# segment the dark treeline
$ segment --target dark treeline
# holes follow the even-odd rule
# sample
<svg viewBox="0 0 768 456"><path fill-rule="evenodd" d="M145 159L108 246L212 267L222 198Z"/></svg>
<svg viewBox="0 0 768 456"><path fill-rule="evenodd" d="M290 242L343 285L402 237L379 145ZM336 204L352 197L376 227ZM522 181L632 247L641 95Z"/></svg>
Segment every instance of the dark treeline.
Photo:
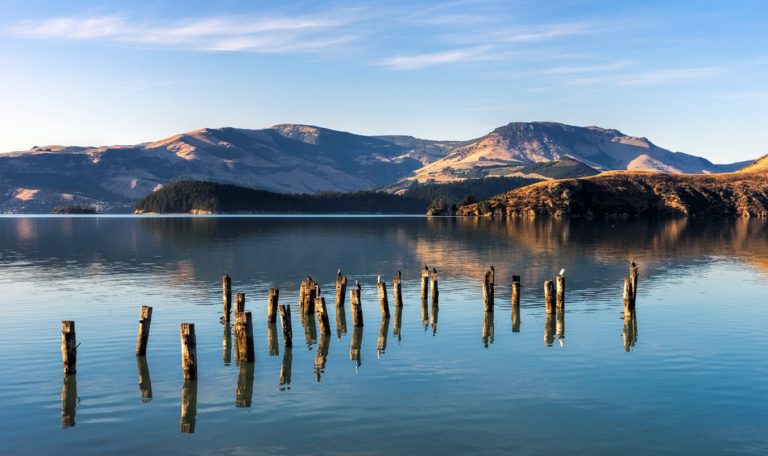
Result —
<svg viewBox="0 0 768 456"><path fill-rule="evenodd" d="M519 177L499 177L495 178L480 178L442 184L429 184L408 189L404 192L402 196L418 199L428 203L438 201L449 205L458 205L474 203L478 200L483 200L510 190L526 186L540 181L540 179Z"/></svg>
<svg viewBox="0 0 768 456"><path fill-rule="evenodd" d="M79 214L97 214L96 208L88 206L78 205L69 205L61 207L54 208L52 212L54 214L66 215Z"/></svg>
<svg viewBox="0 0 768 456"><path fill-rule="evenodd" d="M422 214L426 212L427 203L419 199L379 192L365 191L349 193L285 194L242 187L234 185L202 181L178 181L152 193L135 204L135 211L146 213L189 213L195 211L218 213L353 213Z"/></svg>

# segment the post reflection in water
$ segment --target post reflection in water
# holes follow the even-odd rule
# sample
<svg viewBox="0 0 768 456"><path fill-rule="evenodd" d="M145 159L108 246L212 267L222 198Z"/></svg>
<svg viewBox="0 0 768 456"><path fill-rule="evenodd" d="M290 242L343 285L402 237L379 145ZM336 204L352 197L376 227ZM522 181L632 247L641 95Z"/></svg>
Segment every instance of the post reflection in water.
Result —
<svg viewBox="0 0 768 456"><path fill-rule="evenodd" d="M324 371L326 364L329 351L330 334L323 334L320 339L314 363L314 367L316 376L316 381L319 383L321 379L321 375Z"/></svg>
<svg viewBox="0 0 768 456"><path fill-rule="evenodd" d="M228 366L231 365L232 357L232 336L231 325L226 321L223 326L224 326L224 330L222 342L222 358L224 365Z"/></svg>
<svg viewBox="0 0 768 456"><path fill-rule="evenodd" d="M66 428L75 426L75 421L77 398L77 389L76 374L65 374L63 378L63 382L61 394L61 419L62 427Z"/></svg>
<svg viewBox="0 0 768 456"><path fill-rule="evenodd" d="M363 331L363 327L354 327L353 329L351 341L350 346L350 360L354 361L356 366L356 371L361 365L361 348Z"/></svg>
<svg viewBox="0 0 768 456"><path fill-rule="evenodd" d="M292 347L284 347L279 381L280 389L281 391L290 390L291 380L292 358Z"/></svg>
<svg viewBox="0 0 768 456"><path fill-rule="evenodd" d="M421 314L422 324L424 328L425 333L427 329L429 324L429 310L428 306L427 301L426 299L422 299L421 302Z"/></svg>
<svg viewBox="0 0 768 456"><path fill-rule="evenodd" d="M512 332L516 333L520 332L521 321L520 318L520 311L519 306L515 306L512 310Z"/></svg>
<svg viewBox="0 0 768 456"><path fill-rule="evenodd" d="M637 329L637 319L636 312L632 312L631 316L625 316L624 321L623 339L624 343L624 351L628 352L632 351L637 342L638 338Z"/></svg>
<svg viewBox="0 0 768 456"><path fill-rule="evenodd" d="M555 323L555 319L556 321L555 315L551 314L546 314L545 322L544 337L544 341L546 346L551 347L553 344L556 330Z"/></svg>
<svg viewBox="0 0 768 456"><path fill-rule="evenodd" d="M389 318L383 318L381 322L380 328L377 345L377 358L380 358L382 354L384 354L386 350L388 333L390 320Z"/></svg>
<svg viewBox="0 0 768 456"><path fill-rule="evenodd" d="M485 312L484 314L482 330L482 341L485 348L489 348L489 344L493 344L494 340L494 312Z"/></svg>
<svg viewBox="0 0 768 456"><path fill-rule="evenodd" d="M243 408L251 407L253 391L254 373L254 363L250 362L240 364L238 375L238 382L236 392L236 402L235 400L236 407Z"/></svg>
<svg viewBox="0 0 768 456"><path fill-rule="evenodd" d="M181 392L181 406L180 429L182 433L194 433L196 424L197 391L197 380L185 380Z"/></svg>
<svg viewBox="0 0 768 456"><path fill-rule="evenodd" d="M559 341L561 347L564 346L565 340L564 342L565 336L565 330L564 311L559 310L557 311L556 328L556 335Z"/></svg>
<svg viewBox="0 0 768 456"><path fill-rule="evenodd" d="M139 385L142 402L149 402L152 398L152 386L149 368L146 356L137 356L136 359L137 364Z"/></svg>
<svg viewBox="0 0 768 456"><path fill-rule="evenodd" d="M397 337L398 344L401 340L401 333L402 311L403 311L402 307L396 307L395 311L393 335Z"/></svg>
<svg viewBox="0 0 768 456"><path fill-rule="evenodd" d="M233 338L234 342L234 353L238 354L239 352L239 344L238 339L239 338L235 337ZM231 336L230 325L227 324L226 332L227 336L231 338ZM234 356L234 361L236 366L240 366L239 356ZM231 358L231 349L228 356ZM228 346L230 345L232 344L228 344Z"/></svg>
<svg viewBox="0 0 768 456"><path fill-rule="evenodd" d="M432 329L432 335L435 336L437 331L437 329L439 309L438 303L436 301L432 303L430 318Z"/></svg>
<svg viewBox="0 0 768 456"><path fill-rule="evenodd" d="M317 327L314 313L310 314L305 314L300 311L301 321L305 331L305 337L308 350L312 350L313 346L317 343Z"/></svg>
<svg viewBox="0 0 768 456"><path fill-rule="evenodd" d="M277 327L275 322L268 324L268 352L269 356L279 356L279 348L277 331Z"/></svg>
<svg viewBox="0 0 768 456"><path fill-rule="evenodd" d="M337 306L336 311L337 335L338 340L341 341L341 336L347 334L347 327L345 309L343 306Z"/></svg>

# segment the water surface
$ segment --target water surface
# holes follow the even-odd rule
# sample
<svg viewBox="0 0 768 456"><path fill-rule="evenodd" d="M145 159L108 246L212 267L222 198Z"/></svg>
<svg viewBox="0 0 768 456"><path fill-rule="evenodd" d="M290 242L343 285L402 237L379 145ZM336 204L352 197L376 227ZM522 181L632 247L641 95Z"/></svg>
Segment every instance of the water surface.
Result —
<svg viewBox="0 0 768 456"><path fill-rule="evenodd" d="M72 217L0 217L0 454L54 454L64 447L75 454L145 454L169 452L209 454L768 454L768 341L765 312L768 268L768 224L762 221L574 222L507 222L473 219L393 217L200 217L196 218ZM237 366L228 329L221 324L221 274L231 274L234 290L246 293L246 308L254 313L255 364ZM332 336L323 339L313 320L301 321L298 305L298 284L308 273L317 280L328 299ZM332 308L336 269L361 283L365 327L354 331L348 297L344 319ZM293 305L294 347L286 351L278 325L270 347L265 298L269 287L280 287L280 302ZM564 320L549 323L544 313L542 283L566 268L567 300ZM185 385L180 366L179 323L196 323L199 379ZM61 375L60 321L75 319L79 346L77 375L66 379ZM621 284L631 259L641 266L636 319L624 322ZM440 271L439 307L422 308L418 278L424 262ZM133 353L141 304L154 307L147 359L137 361ZM496 268L496 305L494 315L483 315L481 280L489 264ZM375 284L378 274L389 284L392 319L381 320ZM523 289L519 325L512 322L509 287L513 275L520 275ZM394 311L391 278L402 270L404 307L400 316Z"/></svg>

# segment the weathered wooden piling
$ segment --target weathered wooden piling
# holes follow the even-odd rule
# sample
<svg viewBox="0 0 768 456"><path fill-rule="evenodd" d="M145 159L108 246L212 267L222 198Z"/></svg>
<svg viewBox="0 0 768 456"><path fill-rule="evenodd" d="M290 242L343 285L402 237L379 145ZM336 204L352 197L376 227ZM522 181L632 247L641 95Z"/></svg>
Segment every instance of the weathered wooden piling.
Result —
<svg viewBox="0 0 768 456"><path fill-rule="evenodd" d="M195 380L197 377L197 367L196 344L195 327L193 323L181 323L180 332L182 359L182 367L185 380Z"/></svg>
<svg viewBox="0 0 768 456"><path fill-rule="evenodd" d="M439 305L438 307L436 300L432 305L430 311L430 321L432 329L432 332L433 336L436 335L438 321L439 311Z"/></svg>
<svg viewBox="0 0 768 456"><path fill-rule="evenodd" d="M232 361L232 333L231 326L228 322L224 322L224 331L222 341L222 358L224 365L230 365Z"/></svg>
<svg viewBox="0 0 768 456"><path fill-rule="evenodd" d="M363 330L363 326L356 326L353 328L352 335L350 345L350 360L354 361L358 368L361 364L361 349Z"/></svg>
<svg viewBox="0 0 768 456"><path fill-rule="evenodd" d="M634 308L632 304L633 289L632 288L632 279L626 276L624 279L623 297L624 307L624 311L625 317L631 316L634 311Z"/></svg>
<svg viewBox="0 0 768 456"><path fill-rule="evenodd" d="M494 296L492 278L492 273L489 269L485 274L483 279L482 286L483 299L484 313L493 312L494 308Z"/></svg>
<svg viewBox="0 0 768 456"><path fill-rule="evenodd" d="M225 273L222 278L222 288L223 310L223 321L229 321L232 305L232 301L231 278Z"/></svg>
<svg viewBox="0 0 768 456"><path fill-rule="evenodd" d="M489 348L489 344L493 344L494 340L494 312L485 312L484 315L482 330L482 341L485 348Z"/></svg>
<svg viewBox="0 0 768 456"><path fill-rule="evenodd" d="M512 312L512 332L516 333L520 331L520 327L521 323L520 318L520 310L519 306L517 307L513 307Z"/></svg>
<svg viewBox="0 0 768 456"><path fill-rule="evenodd" d="M495 296L495 269L493 265L492 264L489 268L489 281L490 287L489 287L491 294L491 299L493 302L493 300Z"/></svg>
<svg viewBox="0 0 768 456"><path fill-rule="evenodd" d="M150 402L153 396L152 391L152 386L149 368L146 356L137 356L136 359L137 362L138 378L139 385L142 402Z"/></svg>
<svg viewBox="0 0 768 456"><path fill-rule="evenodd" d="M428 293L429 283L430 272L428 266L425 264L421 272L421 297L422 301L426 301L428 297Z"/></svg>
<svg viewBox="0 0 768 456"><path fill-rule="evenodd" d="M279 288L269 288L268 293L267 305L268 311L268 316L267 320L268 324L274 324L276 323L278 303L279 299Z"/></svg>
<svg viewBox="0 0 768 456"><path fill-rule="evenodd" d="M358 281L355 281L355 287L351 291L351 295L350 300L353 319L353 327L363 327L363 316L361 302L361 287Z"/></svg>
<svg viewBox="0 0 768 456"><path fill-rule="evenodd" d="M512 280L511 291L512 315L512 328L513 332L520 332L520 301L521 289L520 276L515 275Z"/></svg>
<svg viewBox="0 0 768 456"><path fill-rule="evenodd" d="M402 293L401 288L401 271L397 271L399 272L393 278L393 291L395 303L395 308L399 308L403 307Z"/></svg>
<svg viewBox="0 0 768 456"><path fill-rule="evenodd" d="M252 403L254 375L254 363L241 363L238 373L238 382L236 392L235 406L239 408L250 408Z"/></svg>
<svg viewBox="0 0 768 456"><path fill-rule="evenodd" d="M62 333L61 346L61 350L63 365L63 371L65 375L76 373L77 351L75 323L74 321L62 321L61 326Z"/></svg>
<svg viewBox="0 0 768 456"><path fill-rule="evenodd" d="M313 315L315 311L314 307L315 299L319 294L319 288L318 283L309 276L301 282L299 296L301 313L307 315Z"/></svg>
<svg viewBox="0 0 768 456"><path fill-rule="evenodd" d="M235 319L237 318L237 314L240 313L245 312L245 293L239 292L241 293L236 293L235 302Z"/></svg>
<svg viewBox="0 0 768 456"><path fill-rule="evenodd" d="M146 352L150 329L152 313L152 307L146 306L142 306L141 308L136 350L135 352L136 356L145 356Z"/></svg>
<svg viewBox="0 0 768 456"><path fill-rule="evenodd" d="M556 312L555 299L555 292L553 282L549 280L544 282L544 295L546 314L553 314Z"/></svg>
<svg viewBox="0 0 768 456"><path fill-rule="evenodd" d="M402 314L403 310L402 307L396 307L395 311L394 320L394 326L393 333L397 338L398 341L401 341Z"/></svg>
<svg viewBox="0 0 768 456"><path fill-rule="evenodd" d="M61 395L61 423L63 428L73 427L75 424L77 397L77 383L75 374L65 374L63 377L63 381Z"/></svg>
<svg viewBox="0 0 768 456"><path fill-rule="evenodd" d="M331 334L331 330L325 301L324 297L317 297L315 302L315 306L318 322L320 329L321 335L326 336Z"/></svg>
<svg viewBox="0 0 768 456"><path fill-rule="evenodd" d="M193 379L187 379L182 386L181 401L180 429L182 433L195 433L196 417L197 395L197 381Z"/></svg>
<svg viewBox="0 0 768 456"><path fill-rule="evenodd" d="M322 373L323 373L325 368L329 351L330 334L325 334L321 336L319 341L315 359L314 363L314 367L316 376L316 381L320 382Z"/></svg>
<svg viewBox="0 0 768 456"><path fill-rule="evenodd" d="M284 346L286 349L292 347L292 328L290 307L286 305L279 305L279 311L281 319L281 323L283 336Z"/></svg>
<svg viewBox="0 0 768 456"><path fill-rule="evenodd" d="M433 271L431 275L431 302L435 305L438 301L439 292L438 289L438 274L437 270L433 266Z"/></svg>
<svg viewBox="0 0 768 456"><path fill-rule="evenodd" d="M335 288L336 295L335 296L335 304L336 308L343 308L345 303L346 292L347 282L347 277L343 276L340 268L337 273Z"/></svg>
<svg viewBox="0 0 768 456"><path fill-rule="evenodd" d="M279 383L281 391L290 390L291 381L292 363L292 348L290 345L286 345L283 354L280 373ZM282 304L281 307L282 310ZM282 318L282 312L281 315Z"/></svg>
<svg viewBox="0 0 768 456"><path fill-rule="evenodd" d="M421 314L422 324L425 330L425 332L428 327L429 323L429 307L426 299L422 299L421 302Z"/></svg>
<svg viewBox="0 0 768 456"><path fill-rule="evenodd" d="M255 361L255 356L253 335L252 318L251 312L239 312L235 314L235 336L238 342L238 361L241 363L250 363Z"/></svg>
<svg viewBox="0 0 768 456"><path fill-rule="evenodd" d="M380 306L381 310L382 318L389 318L390 314L387 295L386 290L386 282L382 281L380 276L378 276L377 283L378 294Z"/></svg>
<svg viewBox="0 0 768 456"><path fill-rule="evenodd" d="M268 352L269 356L275 356L279 355L279 347L278 340L276 323L269 323L268 326L268 331L267 335L268 341Z"/></svg>
<svg viewBox="0 0 768 456"><path fill-rule="evenodd" d="M380 358L382 354L384 354L386 350L387 344L388 333L390 318L382 318L380 329L377 342L377 357Z"/></svg>
<svg viewBox="0 0 768 456"><path fill-rule="evenodd" d="M558 312L563 312L565 305L565 276L559 273L556 277L556 305Z"/></svg>
<svg viewBox="0 0 768 456"><path fill-rule="evenodd" d="M632 285L631 306L631 310L635 310L635 305L637 292L638 282L638 268L635 262L633 260L630 265L630 271L629 275Z"/></svg>

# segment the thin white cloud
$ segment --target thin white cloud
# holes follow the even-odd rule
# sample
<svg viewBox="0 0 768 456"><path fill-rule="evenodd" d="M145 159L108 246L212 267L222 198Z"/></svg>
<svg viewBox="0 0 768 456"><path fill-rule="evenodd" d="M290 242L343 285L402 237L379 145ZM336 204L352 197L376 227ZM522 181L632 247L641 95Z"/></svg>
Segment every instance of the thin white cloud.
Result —
<svg viewBox="0 0 768 456"><path fill-rule="evenodd" d="M438 65L454 63L461 63L485 60L493 60L494 58L491 52L492 48L489 46L482 46L478 47L457 49L439 52L396 56L378 62L378 65L393 69L402 70L418 69Z"/></svg>
<svg viewBox="0 0 768 456"><path fill-rule="evenodd" d="M156 24L133 21L117 16L104 16L84 18L56 18L35 22L29 21L18 24L13 30L17 35L42 39L95 40L147 46L170 47L208 51L295 52L301 52L334 46L353 40L353 36L343 30L346 21L324 17L268 18L247 18L225 17L178 21L170 23Z"/></svg>
<svg viewBox="0 0 768 456"><path fill-rule="evenodd" d="M629 66L631 62L625 61L618 61L616 62L598 65L570 66L560 66L546 69L540 72L544 74L563 75L568 75L590 73L596 73L609 72L623 69Z"/></svg>
<svg viewBox="0 0 768 456"><path fill-rule="evenodd" d="M716 67L697 67L693 68L684 68L660 70L646 73L624 79L616 82L620 85L649 85L667 83L677 83L713 77L725 73L725 69Z"/></svg>

